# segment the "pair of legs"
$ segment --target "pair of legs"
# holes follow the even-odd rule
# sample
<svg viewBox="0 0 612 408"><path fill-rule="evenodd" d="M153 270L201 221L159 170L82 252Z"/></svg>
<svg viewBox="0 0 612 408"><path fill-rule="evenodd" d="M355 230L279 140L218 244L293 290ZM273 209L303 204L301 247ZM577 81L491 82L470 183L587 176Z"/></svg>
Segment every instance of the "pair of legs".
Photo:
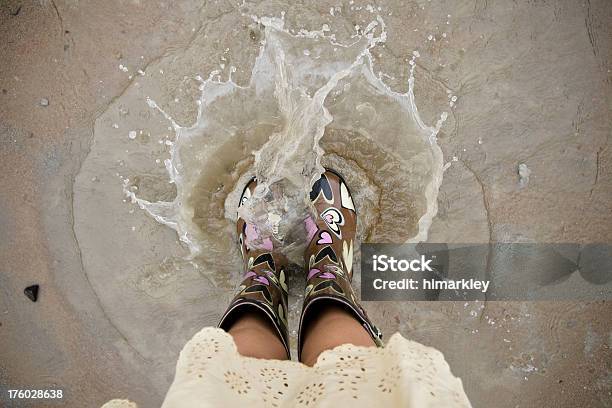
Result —
<svg viewBox="0 0 612 408"><path fill-rule="evenodd" d="M349 312L334 304L329 304L320 307L316 314L304 328L304 339L301 357L303 363L310 366L314 365L319 355L324 351L346 343L361 346L375 346L371 337L354 317ZM287 359L284 347L276 334L270 321L264 316L255 312L248 312L236 321L229 330L236 344L241 355L258 358L273 359Z"/></svg>
<svg viewBox="0 0 612 408"><path fill-rule="evenodd" d="M359 346L370 346L381 345L380 332L371 322L363 309L356 300L352 286L352 268L357 216L352 197L344 179L336 172L328 169L315 184L310 194L313 212L304 222L308 245L305 250L304 261L307 266L305 295L298 340L298 354L301 361L312 366L323 351L348 343ZM251 357L273 359L287 359L290 353L288 344L286 267L287 261L279 247L281 243L260 233L259 228L239 217L236 226L243 258L245 274L238 293L230 304L219 325L232 335L240 354ZM258 183L253 179L245 187L238 206L247 205Z"/></svg>

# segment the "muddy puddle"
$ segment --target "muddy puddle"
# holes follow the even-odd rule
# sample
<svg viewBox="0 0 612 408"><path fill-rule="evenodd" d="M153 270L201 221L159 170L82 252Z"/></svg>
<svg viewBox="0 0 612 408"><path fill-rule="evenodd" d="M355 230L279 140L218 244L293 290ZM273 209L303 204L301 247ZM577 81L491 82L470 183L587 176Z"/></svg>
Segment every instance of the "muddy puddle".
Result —
<svg viewBox="0 0 612 408"><path fill-rule="evenodd" d="M299 262L304 236L301 222L310 210L307 199L310 187L327 166L343 174L352 190L359 215L358 236L363 242L403 242L424 240L437 209L436 202L443 171L442 154L435 137L446 116L441 112L438 123L424 124L415 105L413 68L419 55L415 51L404 67L410 73L407 93L393 92L373 68L371 51L386 42L385 22L378 18L347 40L337 40L326 25L318 31L286 31L282 19L244 17L262 39L253 52L253 64L247 81L234 81L232 75L238 68L228 65L226 78L218 70L172 78L181 85L175 93L162 91L180 56L168 57L144 70L125 72L134 76L130 87L97 119L92 147L74 183L75 229L87 275L110 319L144 358L148 358L169 339L154 335L214 323L238 283L240 259L235 234L236 205L244 184L255 175L260 186L240 215L257 223L262 231L285 243L289 258ZM302 278L297 264L290 285L292 318L299 310ZM148 332L134 329L136 319L145 320ZM173 336L177 348L190 333Z"/></svg>

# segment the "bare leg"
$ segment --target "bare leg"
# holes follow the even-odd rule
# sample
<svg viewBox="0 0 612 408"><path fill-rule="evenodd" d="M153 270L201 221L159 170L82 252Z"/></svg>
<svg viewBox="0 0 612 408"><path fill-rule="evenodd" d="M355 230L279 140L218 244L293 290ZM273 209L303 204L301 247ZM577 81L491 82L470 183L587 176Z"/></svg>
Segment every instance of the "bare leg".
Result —
<svg viewBox="0 0 612 408"><path fill-rule="evenodd" d="M234 323L232 325L228 331L233 337L238 349L239 353L244 356L266 359L274 359L283 360L287 359L285 349L269 319L256 312L247 312Z"/></svg>
<svg viewBox="0 0 612 408"><path fill-rule="evenodd" d="M303 329L305 333L301 357L303 363L310 366L314 365L318 357L323 351L334 348L339 345L348 343L359 346L375 346L374 342L368 333L354 317L353 315L341 307L331 304L324 304L320 309L316 311L311 321L307 323Z"/></svg>

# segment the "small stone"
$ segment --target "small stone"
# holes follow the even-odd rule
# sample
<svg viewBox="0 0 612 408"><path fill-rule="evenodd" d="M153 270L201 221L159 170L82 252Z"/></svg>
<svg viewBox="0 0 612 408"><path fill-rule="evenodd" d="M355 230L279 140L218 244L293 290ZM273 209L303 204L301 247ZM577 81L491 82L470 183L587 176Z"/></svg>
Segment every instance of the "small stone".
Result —
<svg viewBox="0 0 612 408"><path fill-rule="evenodd" d="M49 104L49 100L46 98L41 98L40 101L40 105L44 107L48 106Z"/></svg>
<svg viewBox="0 0 612 408"><path fill-rule="evenodd" d="M520 163L518 167L519 181L519 188L523 188L527 186L529 182L531 171L525 163Z"/></svg>
<svg viewBox="0 0 612 408"><path fill-rule="evenodd" d="M24 294L33 302L36 302L38 296L39 286L40 285L37 284L26 287L24 290Z"/></svg>

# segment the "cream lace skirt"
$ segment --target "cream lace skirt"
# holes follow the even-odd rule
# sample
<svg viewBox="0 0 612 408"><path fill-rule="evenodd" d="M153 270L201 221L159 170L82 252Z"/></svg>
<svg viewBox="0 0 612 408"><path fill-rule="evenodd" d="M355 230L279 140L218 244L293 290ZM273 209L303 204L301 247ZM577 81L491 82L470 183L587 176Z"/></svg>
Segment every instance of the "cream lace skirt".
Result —
<svg viewBox="0 0 612 408"><path fill-rule="evenodd" d="M349 403L351 408L362 407L471 407L470 403L463 389L461 380L453 376L442 354L434 349L404 338L398 332L392 336L385 348L363 347L343 345L322 353L312 368L297 362L249 358L239 355L232 337L221 329L206 327L194 336L185 346L179 356L175 378L165 398L162 408L241 407L346 407ZM105 404L102 408L135 408L136 404L123 400L113 400Z"/></svg>

